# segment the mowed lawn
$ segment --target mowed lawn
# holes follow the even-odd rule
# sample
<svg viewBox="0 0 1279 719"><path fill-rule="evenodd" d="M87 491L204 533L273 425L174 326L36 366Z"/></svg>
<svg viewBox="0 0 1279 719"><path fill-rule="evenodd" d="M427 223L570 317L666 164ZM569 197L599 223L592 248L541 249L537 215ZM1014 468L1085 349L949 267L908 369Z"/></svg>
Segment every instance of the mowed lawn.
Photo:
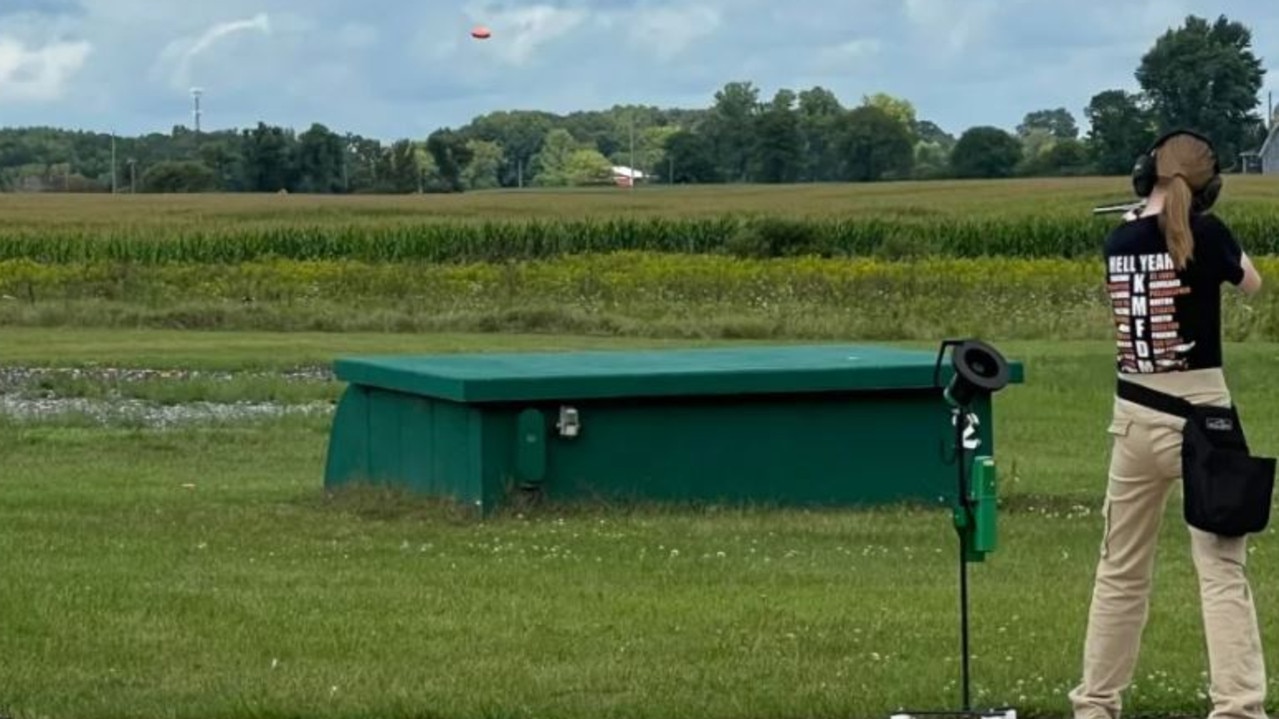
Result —
<svg viewBox="0 0 1279 719"><path fill-rule="evenodd" d="M546 511L470 523L423 502L382 496L328 498L321 489L328 420L295 418L267 423L169 430L109 429L62 424L0 426L0 714L16 717L606 717L727 719L884 716L899 708L957 708L960 700L956 537L945 512L632 508ZM1111 369L1108 343L995 342L1009 357L1026 363L1027 381L997 398L996 437L1005 499L998 552L971 570L974 688L980 706L1015 705L1023 716L1068 715L1065 693L1078 678L1084 625L1101 528ZM662 343L566 337L315 335L0 330L0 364L83 363L234 368L324 363L342 353L622 347ZM1162 534L1154 604L1128 713L1206 715L1206 665L1194 572L1175 498ZM1279 454L1279 387L1271 379L1279 344L1228 345L1229 372L1256 453ZM1255 539L1250 559L1265 640L1278 636L1273 532Z"/></svg>

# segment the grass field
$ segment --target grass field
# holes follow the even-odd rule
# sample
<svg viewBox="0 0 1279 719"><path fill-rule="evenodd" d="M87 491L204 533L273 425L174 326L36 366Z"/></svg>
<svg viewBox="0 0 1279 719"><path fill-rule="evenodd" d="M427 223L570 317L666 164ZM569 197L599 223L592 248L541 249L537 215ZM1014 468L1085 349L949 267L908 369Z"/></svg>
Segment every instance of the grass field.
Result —
<svg viewBox="0 0 1279 719"><path fill-rule="evenodd" d="M762 511L706 508L552 509L473 524L425 504L391 496L325 496L320 486L328 420L313 417L152 430L54 420L0 423L0 465L5 468L0 524L0 714L18 717L801 717L872 717L900 708L954 708L958 699L957 601L953 531L941 512ZM1004 485L1000 551L972 571L974 686L983 705L1012 703L1026 716L1063 716L1065 691L1077 677L1082 631L1100 527L1110 363L1108 343L1000 342L1001 350L1028 365L1027 383L999 395L996 428ZM0 334L0 364L6 366L81 365L246 371L326 364L333 356L354 352L533 350L650 346L661 342L544 336L305 335L5 329ZM1129 711L1135 714L1203 714L1206 680L1193 569L1174 501L1167 512L1151 622ZM1269 380L1279 344L1229 345L1230 374L1258 453L1279 452L1279 387ZM1267 639L1279 629L1267 598L1279 590L1269 533L1254 542L1251 570ZM230 382L221 398L254 397L260 385Z"/></svg>
<svg viewBox="0 0 1279 719"><path fill-rule="evenodd" d="M618 216L711 218L733 213L813 217L857 217L908 214L974 215L1001 218L1012 215L1087 214L1094 205L1129 201L1133 190L1125 177L1095 177L1089 178L943 181L850 184L768 185L642 186L633 190L613 188L492 190L454 194L402 196L253 195L249 194L131 195L0 194L0 210L8 228L28 226L43 230L65 226L107 229L115 227L176 229L205 228L225 222L244 228L266 225L287 227L299 224L369 225L397 221L513 220L614 217ZM1228 176L1222 199L1222 209L1263 206L1279 198L1279 180L1264 175Z"/></svg>
<svg viewBox="0 0 1279 719"><path fill-rule="evenodd" d="M1066 717L1066 691L1078 679L1084 623L1100 536L1113 356L1096 246L1113 220L1088 217L1090 206L1127 197L1123 178L1077 180L477 193L413 197L200 196L0 196L0 716L6 719L378 717L484 719L513 717L759 719L882 717L899 708L957 708L959 697L956 537L944 512L916 510L818 511L709 507L546 508L472 523L421 500L378 494L326 496L321 487L332 401L342 387L325 372L335 356L351 354L559 350L828 341L877 342L933 350L940 338L977 333L1026 366L1027 380L997 397L996 428L1002 490L1000 551L972 571L974 685L979 705L1015 705L1023 717ZM1207 677L1194 570L1175 498L1167 509L1152 615L1126 716L1205 716ZM1252 300L1226 296L1227 370L1256 454L1279 456L1279 302L1271 290ZM1279 272L1279 184L1267 178L1230 178L1223 207L1271 283ZM1272 530L1253 541L1250 564L1265 640L1279 636ZM313 413L247 414L244 406L322 409ZM744 217L793 219L794 224L742 224Z"/></svg>
<svg viewBox="0 0 1279 719"><path fill-rule="evenodd" d="M614 188L500 190L417 196L349 196L244 194L132 195L0 194L0 208L9 229L26 226L41 230L75 227L103 229L156 227L166 231L233 223L239 229L266 226L289 227L299 224L378 225L389 222L456 221L525 221L537 219L614 217L618 216L715 218L730 212L827 217L880 215L898 212L977 213L1001 217L1011 213L1034 214L1046 209L1086 212L1095 204L1123 201L1132 193L1122 177L1089 179L894 183L767 186L646 186L630 190ZM1259 175L1230 180L1230 197L1241 203L1264 201L1279 191L1279 184Z"/></svg>

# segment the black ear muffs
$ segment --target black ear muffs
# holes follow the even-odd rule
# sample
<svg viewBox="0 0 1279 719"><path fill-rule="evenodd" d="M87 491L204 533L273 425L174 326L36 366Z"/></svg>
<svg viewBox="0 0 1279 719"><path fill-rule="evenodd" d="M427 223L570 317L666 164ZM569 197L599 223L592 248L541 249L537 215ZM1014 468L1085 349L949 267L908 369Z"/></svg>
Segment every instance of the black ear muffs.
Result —
<svg viewBox="0 0 1279 719"><path fill-rule="evenodd" d="M1147 152L1140 156L1135 163L1132 174L1132 183L1135 194L1139 197L1146 198L1150 196L1157 182L1157 152L1170 138L1180 135L1189 135L1205 143L1213 156L1214 165L1212 178L1204 187L1192 194L1192 213L1198 214L1209 210L1214 206L1220 194L1223 183L1220 173L1220 165L1213 142L1205 136L1192 130L1178 129L1167 133L1156 140Z"/></svg>
<svg viewBox="0 0 1279 719"><path fill-rule="evenodd" d="M1200 190L1194 194L1192 206L1192 211L1196 214L1206 212L1214 206L1220 194L1223 183L1219 170L1217 170L1210 181Z"/></svg>

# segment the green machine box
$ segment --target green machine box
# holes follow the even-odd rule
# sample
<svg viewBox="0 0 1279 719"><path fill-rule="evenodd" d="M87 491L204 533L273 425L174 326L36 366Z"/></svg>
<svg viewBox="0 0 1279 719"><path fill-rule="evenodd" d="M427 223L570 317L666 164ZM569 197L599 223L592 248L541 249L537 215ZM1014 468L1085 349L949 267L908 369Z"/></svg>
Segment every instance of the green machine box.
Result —
<svg viewBox="0 0 1279 719"><path fill-rule="evenodd" d="M354 482L394 486L492 511L517 492L555 500L746 503L772 505L866 505L900 501L951 502L955 495L954 466L947 463L954 432L948 405L933 384L936 354L874 346L825 345L752 348L370 357L340 359L335 366L337 378L347 383L333 420L324 483L330 489ZM992 408L988 397L972 407L978 419L979 454L993 455ZM1010 382L1022 382L1022 365L1009 361ZM939 380L944 387L954 371L944 362Z"/></svg>

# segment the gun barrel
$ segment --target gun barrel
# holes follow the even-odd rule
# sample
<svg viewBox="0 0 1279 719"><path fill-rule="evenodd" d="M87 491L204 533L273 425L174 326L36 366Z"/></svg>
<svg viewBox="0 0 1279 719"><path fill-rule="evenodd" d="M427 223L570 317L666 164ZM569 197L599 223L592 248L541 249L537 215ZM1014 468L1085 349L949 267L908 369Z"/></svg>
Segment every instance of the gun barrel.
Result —
<svg viewBox="0 0 1279 719"><path fill-rule="evenodd" d="M1133 210L1138 210L1144 207L1145 202L1130 203L1096 207L1092 210L1094 215L1114 214L1119 214L1126 213Z"/></svg>

